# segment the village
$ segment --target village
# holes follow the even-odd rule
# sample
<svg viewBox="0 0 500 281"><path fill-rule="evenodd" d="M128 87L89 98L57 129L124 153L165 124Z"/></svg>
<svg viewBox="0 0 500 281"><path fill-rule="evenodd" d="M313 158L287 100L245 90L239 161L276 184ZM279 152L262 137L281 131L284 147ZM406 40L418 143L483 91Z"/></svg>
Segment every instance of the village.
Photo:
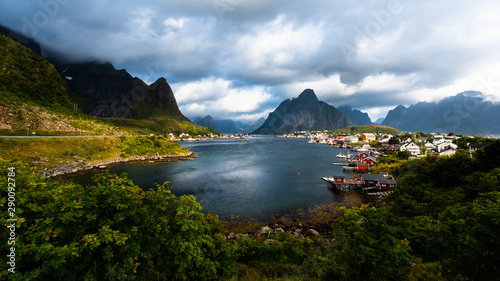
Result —
<svg viewBox="0 0 500 281"><path fill-rule="evenodd" d="M340 191L349 191L353 190L363 192L369 196L382 197L389 195L396 189L397 184L394 178L388 174L372 174L369 170L377 165L378 158L390 155L397 155L399 159L410 160L429 155L434 155L438 157L454 155L459 148L457 141L461 137L451 134L437 134L411 133L396 135L384 133L361 133L349 135L336 135L330 134L326 131L304 131L280 136L285 137L309 139L308 144L321 144L341 148L341 152L336 155L336 161L331 164L343 167L343 174L329 177L321 177L332 189ZM467 143L468 154L485 145L478 143ZM354 174L350 177L344 176L345 172Z"/></svg>

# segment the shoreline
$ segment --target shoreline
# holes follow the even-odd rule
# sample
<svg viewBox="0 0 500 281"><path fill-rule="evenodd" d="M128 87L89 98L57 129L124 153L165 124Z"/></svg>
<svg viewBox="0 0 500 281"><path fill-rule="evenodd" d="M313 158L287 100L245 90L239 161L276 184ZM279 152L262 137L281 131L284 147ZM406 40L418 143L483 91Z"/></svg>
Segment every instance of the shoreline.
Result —
<svg viewBox="0 0 500 281"><path fill-rule="evenodd" d="M321 204L310 206L308 210L302 209L293 210L283 215L275 214L271 221L261 221L253 218L241 220L236 216L230 219L221 219L226 230L226 240L235 239L239 237L248 237L255 238L261 236L279 232L289 233L299 239L303 239L306 237L322 237L326 239L331 239L337 225L342 218L340 211L340 207L355 208L364 205L375 207L380 207L383 198L376 198L365 196L361 196L358 200Z"/></svg>
<svg viewBox="0 0 500 281"><path fill-rule="evenodd" d="M198 157L196 153L192 152L187 153L178 155L160 155L157 153L152 156L139 156L124 158L117 156L111 159L103 161L94 161L89 163L79 162L75 162L54 167L55 168L46 168L38 172L45 177L53 178L54 177L62 176L84 172L89 171L95 169L107 169L109 165L112 165L128 163L132 163L136 162L144 164L157 164L157 163L170 161L172 159L176 159L187 160L190 158L194 158Z"/></svg>

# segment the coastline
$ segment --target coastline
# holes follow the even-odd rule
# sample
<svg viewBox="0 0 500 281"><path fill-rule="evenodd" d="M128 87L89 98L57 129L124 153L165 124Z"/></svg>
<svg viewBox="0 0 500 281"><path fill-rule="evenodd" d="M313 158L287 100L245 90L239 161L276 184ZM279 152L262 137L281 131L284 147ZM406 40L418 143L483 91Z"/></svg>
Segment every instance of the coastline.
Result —
<svg viewBox="0 0 500 281"><path fill-rule="evenodd" d="M197 154L193 152L190 152L181 154L177 155L160 155L157 153L151 156L136 156L127 158L123 158L119 156L117 156L109 160L101 161L95 161L87 163L83 162L74 162L67 164L60 165L53 168L46 168L38 172L45 177L54 177L67 175L82 172L88 171L94 169L107 169L109 165L119 164L132 162L136 162L148 164L156 164L156 163L169 161L169 160L178 158L183 160L187 160L189 158L196 158Z"/></svg>

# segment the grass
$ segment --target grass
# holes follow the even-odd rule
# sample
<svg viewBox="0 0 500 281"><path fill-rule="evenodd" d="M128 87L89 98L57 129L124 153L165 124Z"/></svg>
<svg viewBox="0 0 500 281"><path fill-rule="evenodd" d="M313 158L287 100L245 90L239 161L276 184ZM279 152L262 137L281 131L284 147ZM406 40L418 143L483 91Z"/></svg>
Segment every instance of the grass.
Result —
<svg viewBox="0 0 500 281"><path fill-rule="evenodd" d="M357 126L349 128L339 129L331 131L330 133L336 135L350 134L367 133L379 133L397 135L401 134L402 132L394 128L388 126L378 125L366 125L362 126Z"/></svg>
<svg viewBox="0 0 500 281"><path fill-rule="evenodd" d="M39 170L77 162L84 163L109 160L118 157L147 156L151 156L157 153L160 155L177 156L185 155L188 151L177 144L162 137L106 137L84 138L30 138L26 139L8 138L0 138L0 157L7 159L18 160L35 167Z"/></svg>

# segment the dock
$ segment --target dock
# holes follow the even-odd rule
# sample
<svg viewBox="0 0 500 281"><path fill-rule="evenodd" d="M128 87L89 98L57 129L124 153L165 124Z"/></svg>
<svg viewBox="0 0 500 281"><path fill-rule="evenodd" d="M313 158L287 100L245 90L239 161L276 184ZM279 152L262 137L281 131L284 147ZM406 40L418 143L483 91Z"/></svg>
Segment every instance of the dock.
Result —
<svg viewBox="0 0 500 281"><path fill-rule="evenodd" d="M334 188L341 191L348 191L362 188L364 186L364 182L363 181L355 180L342 180L342 182L336 182L334 177L322 177L322 179L328 183L330 188Z"/></svg>
<svg viewBox="0 0 500 281"><path fill-rule="evenodd" d="M383 197L387 196L392 193L394 192L392 191L383 191L379 192L375 192L365 193L369 196L374 196Z"/></svg>

